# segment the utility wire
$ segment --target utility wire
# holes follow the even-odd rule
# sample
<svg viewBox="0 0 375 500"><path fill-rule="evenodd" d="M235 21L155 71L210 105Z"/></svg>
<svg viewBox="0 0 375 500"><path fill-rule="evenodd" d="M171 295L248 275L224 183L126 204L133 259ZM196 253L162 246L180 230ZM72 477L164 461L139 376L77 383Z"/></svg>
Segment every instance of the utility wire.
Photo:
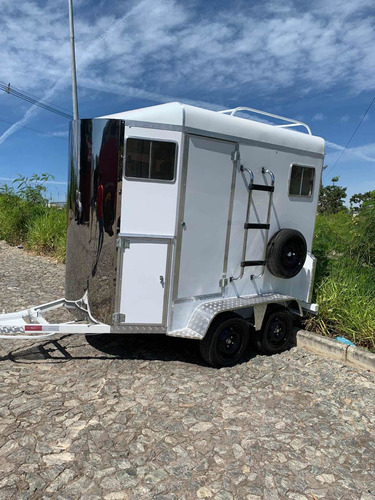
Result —
<svg viewBox="0 0 375 500"><path fill-rule="evenodd" d="M64 117L70 120L72 119L72 115L67 113L63 111L64 107L59 109L56 107L51 105L47 102L27 94L23 92L21 92L10 86L0 82L0 89L7 93L26 101L30 103L38 106L46 110Z"/></svg>
<svg viewBox="0 0 375 500"><path fill-rule="evenodd" d="M19 125L18 125L15 123L2 119L0 119L1 122L7 123L12 125L16 125L17 127L21 128L38 133L53 137L56 139L67 141L67 139L62 137L59 137L49 133L35 129Z"/></svg>
<svg viewBox="0 0 375 500"><path fill-rule="evenodd" d="M4 82L0 81L0 84L4 85L11 90L15 90L38 101L42 101L52 106L53 107L58 108L63 111L67 112L69 114L71 109L65 108L54 103L52 103L44 99L40 99L39 97L32 94L16 87L10 85L9 83L7 84Z"/></svg>
<svg viewBox="0 0 375 500"><path fill-rule="evenodd" d="M367 109L362 117L359 122L351 136L346 144L344 148L341 152L339 156L332 167L328 170L333 170L337 164L340 160L359 128L375 101L375 96L374 96Z"/></svg>

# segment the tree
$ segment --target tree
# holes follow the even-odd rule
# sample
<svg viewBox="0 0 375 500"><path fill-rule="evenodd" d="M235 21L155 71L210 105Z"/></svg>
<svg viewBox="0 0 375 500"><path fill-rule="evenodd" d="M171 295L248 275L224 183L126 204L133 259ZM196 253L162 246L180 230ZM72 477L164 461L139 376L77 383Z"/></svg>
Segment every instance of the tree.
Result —
<svg viewBox="0 0 375 500"><path fill-rule="evenodd" d="M334 177L331 179L332 185L324 186L322 185L320 189L320 193L318 205L318 213L333 214L337 213L346 209L344 205L344 201L347 196L346 191L348 189L334 184L339 181L339 177Z"/></svg>
<svg viewBox="0 0 375 500"><path fill-rule="evenodd" d="M363 204L370 201L375 199L375 191L370 191L368 192L355 194L349 199L351 210L355 209L359 210L361 209Z"/></svg>

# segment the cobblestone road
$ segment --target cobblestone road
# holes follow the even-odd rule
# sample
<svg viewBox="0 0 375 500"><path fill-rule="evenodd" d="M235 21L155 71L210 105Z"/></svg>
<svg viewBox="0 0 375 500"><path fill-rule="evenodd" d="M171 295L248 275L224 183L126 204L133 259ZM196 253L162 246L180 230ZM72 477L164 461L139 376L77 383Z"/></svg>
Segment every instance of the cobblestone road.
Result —
<svg viewBox="0 0 375 500"><path fill-rule="evenodd" d="M56 340L28 342L1 342L0 415L0 498L171 499L211 498L216 499L356 499L369 500L375 498L374 375L318 357L296 348L280 355L269 357L248 353L245 362L233 368L217 370L202 365L195 342L158 336L94 337L88 341L83 337L65 337ZM0 309L14 310L63 296L64 270L62 266L0 243Z"/></svg>

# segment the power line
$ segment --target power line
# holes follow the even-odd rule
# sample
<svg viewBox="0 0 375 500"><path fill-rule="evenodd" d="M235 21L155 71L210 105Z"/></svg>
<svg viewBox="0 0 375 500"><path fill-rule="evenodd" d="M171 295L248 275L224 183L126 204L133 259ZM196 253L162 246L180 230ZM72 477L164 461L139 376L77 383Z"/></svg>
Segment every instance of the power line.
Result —
<svg viewBox="0 0 375 500"><path fill-rule="evenodd" d="M332 167L328 170L333 170L345 152L348 146L352 140L359 128L369 111L375 101L375 95L374 97L370 103L364 114L360 120L354 131L346 144L344 148L341 152L339 156Z"/></svg>
<svg viewBox="0 0 375 500"><path fill-rule="evenodd" d="M46 110L64 117L68 119L72 119L72 116L51 106L39 99L39 100L31 97L12 88L8 84L8 86L0 83L0 89L7 93L26 101L32 104L40 107Z"/></svg>
<svg viewBox="0 0 375 500"><path fill-rule="evenodd" d="M43 102L52 106L68 113L70 113L70 109L60 106L54 103L48 101L44 99L40 99L39 97L19 88L15 87L0 81L0 84L5 85L11 90L16 90L21 93L25 95L35 99L39 101L43 101Z"/></svg>
<svg viewBox="0 0 375 500"><path fill-rule="evenodd" d="M63 111L64 107L59 109L55 106L50 105L47 101L35 97L30 94L27 94L18 90L15 88L0 82L0 90L2 90L9 94L19 98L28 102L32 104L40 107L46 110L64 117L70 120L72 119L72 115L67 113Z"/></svg>
<svg viewBox="0 0 375 500"><path fill-rule="evenodd" d="M16 123L11 122L3 119L0 119L1 122L4 122L12 125L16 125L17 127L21 128L38 133L39 133L56 138L57 139L67 141L67 139L62 137L59 137L49 133L35 129L19 125Z"/></svg>

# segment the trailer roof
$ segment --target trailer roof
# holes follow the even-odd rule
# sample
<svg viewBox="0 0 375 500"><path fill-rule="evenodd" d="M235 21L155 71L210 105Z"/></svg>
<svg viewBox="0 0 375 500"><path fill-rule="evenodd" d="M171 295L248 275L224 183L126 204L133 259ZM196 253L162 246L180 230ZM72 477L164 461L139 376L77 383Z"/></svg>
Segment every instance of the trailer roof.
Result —
<svg viewBox="0 0 375 500"><path fill-rule="evenodd" d="M138 126L147 126L160 124L161 128L174 128L206 135L232 138L249 139L253 141L312 152L318 154L324 155L324 142L322 138L297 131L278 127L274 125L238 116L232 116L201 108L176 102L163 104L104 116L100 118L115 118L124 120Z"/></svg>

